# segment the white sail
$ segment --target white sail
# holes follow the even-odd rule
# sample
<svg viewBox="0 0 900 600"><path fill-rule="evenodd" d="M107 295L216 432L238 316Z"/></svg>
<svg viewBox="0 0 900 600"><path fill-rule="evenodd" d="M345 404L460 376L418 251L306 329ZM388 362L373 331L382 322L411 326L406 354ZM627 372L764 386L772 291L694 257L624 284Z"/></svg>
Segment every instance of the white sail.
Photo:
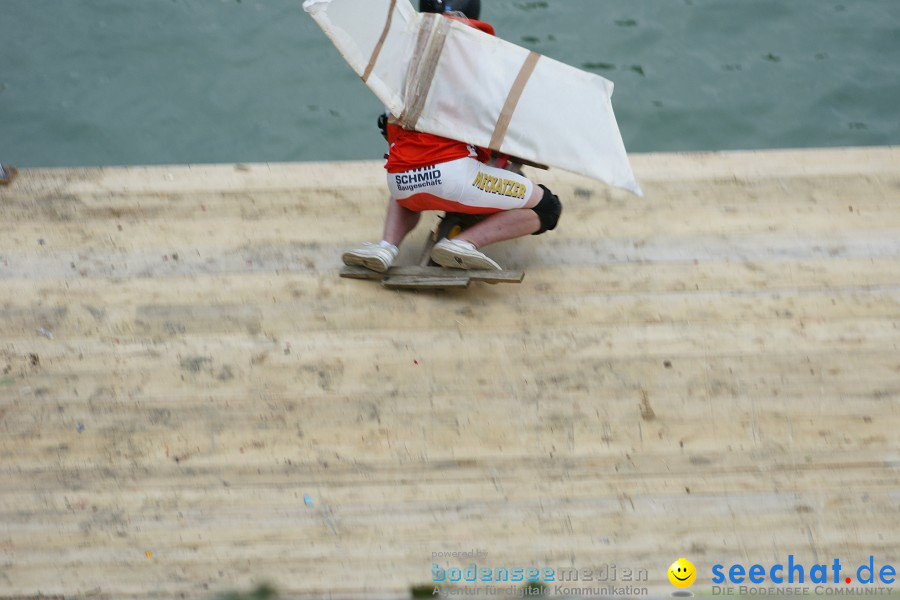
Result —
<svg viewBox="0 0 900 600"><path fill-rule="evenodd" d="M340 51L341 55L404 127L443 136L503 152L519 158L589 176L640 195L614 115L611 100L614 83L594 74L588 73L484 33L461 22L431 13L418 13L407 0L306 0L303 6Z"/></svg>

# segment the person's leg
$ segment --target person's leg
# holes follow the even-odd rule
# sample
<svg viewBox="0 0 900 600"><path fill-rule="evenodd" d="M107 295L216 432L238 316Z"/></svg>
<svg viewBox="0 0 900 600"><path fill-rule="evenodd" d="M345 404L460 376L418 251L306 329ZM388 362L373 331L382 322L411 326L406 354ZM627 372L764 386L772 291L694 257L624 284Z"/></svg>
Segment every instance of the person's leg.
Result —
<svg viewBox="0 0 900 600"><path fill-rule="evenodd" d="M389 198L388 205L383 234L383 240L395 246L399 246L408 233L414 229L420 220L421 213L410 210L402 206L393 198Z"/></svg>
<svg viewBox="0 0 900 600"><path fill-rule="evenodd" d="M379 272L387 272L400 251L398 247L408 233L414 229L420 219L420 213L408 209L400 205L393 197L389 197L387 211L385 219L382 241L376 244L366 243L360 247L342 254L342 260L345 265L352 266L361 266Z"/></svg>
<svg viewBox="0 0 900 600"><path fill-rule="evenodd" d="M540 219L533 209L543 196L543 189L535 186L533 193L526 203L525 207L496 213L470 227L451 240L441 240L432 251L432 260L445 267L469 269L502 270L501 266L478 249L488 245L536 233L541 229Z"/></svg>
<svg viewBox="0 0 900 600"><path fill-rule="evenodd" d="M455 239L473 244L477 248L482 248L491 244L533 234L541 229L541 224L539 216L533 209L542 199L544 192L543 188L535 185L531 195L524 207L496 213L467 229L459 235Z"/></svg>
<svg viewBox="0 0 900 600"><path fill-rule="evenodd" d="M432 251L432 260L443 266L470 269L501 269L497 263L478 250L491 244L553 229L561 213L561 205L558 198L543 186L538 186L523 176L472 161L468 165L472 169L460 191L456 212L490 211L490 215L482 221L468 228L452 240L441 240Z"/></svg>

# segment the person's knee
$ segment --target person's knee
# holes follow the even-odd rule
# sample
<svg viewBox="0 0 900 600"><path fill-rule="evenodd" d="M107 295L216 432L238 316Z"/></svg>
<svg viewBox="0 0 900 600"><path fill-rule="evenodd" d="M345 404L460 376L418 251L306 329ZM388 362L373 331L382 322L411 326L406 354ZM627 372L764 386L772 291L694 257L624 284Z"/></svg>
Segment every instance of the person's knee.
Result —
<svg viewBox="0 0 900 600"><path fill-rule="evenodd" d="M532 209L537 215L540 222L540 229L532 235L538 235L555 228L561 215L562 205L558 197L542 184L538 186L544 190L542 199Z"/></svg>

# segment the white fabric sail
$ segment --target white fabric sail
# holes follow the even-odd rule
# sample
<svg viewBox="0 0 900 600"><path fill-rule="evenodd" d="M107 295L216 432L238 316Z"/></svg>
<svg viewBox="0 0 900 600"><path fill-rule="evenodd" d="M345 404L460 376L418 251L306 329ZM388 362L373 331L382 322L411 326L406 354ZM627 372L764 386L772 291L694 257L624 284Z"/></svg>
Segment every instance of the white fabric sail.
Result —
<svg viewBox="0 0 900 600"><path fill-rule="evenodd" d="M588 73L484 33L457 20L430 13L418 13L407 0L306 0L303 6L339 50L344 59L404 127L493 149L519 158L585 175L641 195L629 162L612 107L613 83L603 77Z"/></svg>

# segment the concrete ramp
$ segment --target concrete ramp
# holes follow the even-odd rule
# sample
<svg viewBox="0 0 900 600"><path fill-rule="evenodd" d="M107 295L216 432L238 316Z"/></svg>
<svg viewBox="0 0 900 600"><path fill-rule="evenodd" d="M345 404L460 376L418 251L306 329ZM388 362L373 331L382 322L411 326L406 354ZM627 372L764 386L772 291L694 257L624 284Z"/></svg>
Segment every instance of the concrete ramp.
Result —
<svg viewBox="0 0 900 600"><path fill-rule="evenodd" d="M530 172L561 196L565 207L558 231L487 249L500 264L527 272L521 285L474 284L465 291L400 292L338 277L342 250L380 237L386 194L380 163L197 166L23 171L0 195L0 597L56 595L72 598L204 598L269 581L284 597L408 597L411 585L434 585L434 567L462 578L474 562L481 572L537 568L556 596L669 595L668 566L683 555L699 570L694 593L710 594L713 565L786 563L849 565L900 565L900 224L900 150L892 148L634 156L644 199L558 172ZM407 242L401 258L413 261L434 216L428 216Z"/></svg>

